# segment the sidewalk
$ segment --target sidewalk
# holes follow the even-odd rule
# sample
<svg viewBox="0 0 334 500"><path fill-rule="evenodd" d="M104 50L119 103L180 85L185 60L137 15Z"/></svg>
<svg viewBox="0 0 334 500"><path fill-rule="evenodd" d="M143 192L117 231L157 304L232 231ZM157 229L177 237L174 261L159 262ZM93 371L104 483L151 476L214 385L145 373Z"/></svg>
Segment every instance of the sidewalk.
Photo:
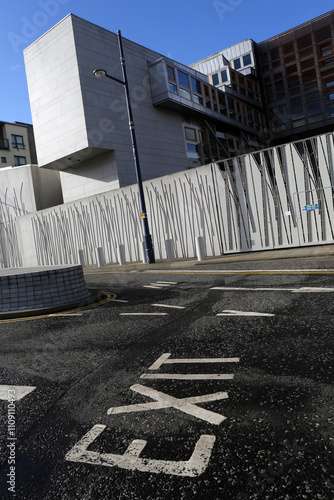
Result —
<svg viewBox="0 0 334 500"><path fill-rule="evenodd" d="M189 259L178 259L173 262L163 261L159 261L154 264L148 264L140 262L134 263L128 263L124 265L114 264L107 264L101 267L96 266L88 266L84 268L84 275L100 273L121 273L138 272L148 270L185 269L195 266L199 266L221 264L227 264L235 262L250 262L276 260L286 259L326 257L334 256L334 244L322 245L271 250L232 254L216 257L207 257L204 261L199 261L195 258Z"/></svg>

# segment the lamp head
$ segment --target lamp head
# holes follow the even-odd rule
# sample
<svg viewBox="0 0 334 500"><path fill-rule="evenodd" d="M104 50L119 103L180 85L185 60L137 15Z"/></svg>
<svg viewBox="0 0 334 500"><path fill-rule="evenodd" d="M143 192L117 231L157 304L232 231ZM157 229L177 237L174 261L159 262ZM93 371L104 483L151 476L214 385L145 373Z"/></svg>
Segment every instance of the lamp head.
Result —
<svg viewBox="0 0 334 500"><path fill-rule="evenodd" d="M107 73L106 70L102 69L97 69L93 71L94 76L98 78L100 78L106 76Z"/></svg>

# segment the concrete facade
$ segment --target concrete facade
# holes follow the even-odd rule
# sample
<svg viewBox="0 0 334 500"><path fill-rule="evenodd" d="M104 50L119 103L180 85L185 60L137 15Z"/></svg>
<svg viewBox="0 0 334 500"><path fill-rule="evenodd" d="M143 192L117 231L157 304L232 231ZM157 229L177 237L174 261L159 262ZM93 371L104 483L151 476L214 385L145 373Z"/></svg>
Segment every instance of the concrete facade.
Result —
<svg viewBox="0 0 334 500"><path fill-rule="evenodd" d="M106 78L96 79L93 74L94 69L104 68L112 76L122 79L117 35L70 14L30 46L24 52L30 100L38 154L38 163L40 167L60 170L64 200L69 201L130 185L136 181L123 86L119 83ZM208 77L199 72L128 40L122 39L143 180L151 179L191 168L235 154L241 148L240 143L245 139L245 145L259 148L258 128L265 123L261 112L261 102L258 91L251 96L233 91L226 95L208 84Z"/></svg>

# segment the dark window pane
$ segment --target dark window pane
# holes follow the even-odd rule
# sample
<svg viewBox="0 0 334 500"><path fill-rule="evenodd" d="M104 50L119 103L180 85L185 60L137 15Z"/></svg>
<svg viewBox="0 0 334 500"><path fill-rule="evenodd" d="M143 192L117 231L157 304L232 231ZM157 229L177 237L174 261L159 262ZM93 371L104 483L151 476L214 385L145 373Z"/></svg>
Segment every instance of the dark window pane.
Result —
<svg viewBox="0 0 334 500"><path fill-rule="evenodd" d="M175 81L175 73L174 68L168 65L167 66L169 80L170 79L172 80Z"/></svg>
<svg viewBox="0 0 334 500"><path fill-rule="evenodd" d="M286 74L289 75L294 74L292 73L297 73L297 66L298 65L294 64L293 65L286 67Z"/></svg>
<svg viewBox="0 0 334 500"><path fill-rule="evenodd" d="M331 27L329 26L326 27L320 30L315 33L315 38L317 42L318 42L331 38Z"/></svg>
<svg viewBox="0 0 334 500"><path fill-rule="evenodd" d="M191 83L192 91L198 93L198 94L202 94L201 88L201 84L199 80L198 80L193 77L191 77Z"/></svg>
<svg viewBox="0 0 334 500"><path fill-rule="evenodd" d="M245 55L243 57L243 65L246 66L251 64L251 55L249 54Z"/></svg>
<svg viewBox="0 0 334 500"><path fill-rule="evenodd" d="M188 75L185 73L179 70L177 70L179 82L179 85L185 88L190 89Z"/></svg>
<svg viewBox="0 0 334 500"><path fill-rule="evenodd" d="M212 78L213 85L218 85L219 83L219 79L218 74L214 74L213 73Z"/></svg>
<svg viewBox="0 0 334 500"><path fill-rule="evenodd" d="M303 70L308 68L314 66L314 58L311 58L307 59L301 62L301 69Z"/></svg>
<svg viewBox="0 0 334 500"><path fill-rule="evenodd" d="M233 62L234 66L234 70L235 68L236 70L241 68L241 65L240 58L236 59Z"/></svg>
<svg viewBox="0 0 334 500"><path fill-rule="evenodd" d="M307 47L312 46L312 37L311 35L307 35L302 37L298 39L297 40L297 45L299 49L303 49Z"/></svg>
<svg viewBox="0 0 334 500"><path fill-rule="evenodd" d="M221 75L222 81L223 83L227 81L228 81L227 72L228 71L224 70L222 72L221 70Z"/></svg>
<svg viewBox="0 0 334 500"><path fill-rule="evenodd" d="M313 115L321 113L321 106L320 102L315 102L313 103L308 105L307 108L307 114L309 115Z"/></svg>

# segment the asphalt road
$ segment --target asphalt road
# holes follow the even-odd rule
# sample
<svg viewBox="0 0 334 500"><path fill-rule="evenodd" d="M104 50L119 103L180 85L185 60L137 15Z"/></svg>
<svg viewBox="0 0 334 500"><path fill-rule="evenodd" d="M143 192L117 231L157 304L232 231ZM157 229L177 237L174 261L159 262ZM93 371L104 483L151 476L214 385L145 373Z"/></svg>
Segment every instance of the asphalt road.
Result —
<svg viewBox="0 0 334 500"><path fill-rule="evenodd" d="M107 292L109 299L99 306L36 319L0 322L0 383L1 439L0 498L25 500L46 499L111 500L220 499L292 499L329 500L334 497L333 457L333 392L334 270L334 258L319 258L209 266L169 272L105 274L89 269L86 279L89 288ZM19 400L19 388L12 393L7 386L27 386L33 389ZM252 274L257 268L273 272ZM288 271L277 274L279 267Z"/></svg>

